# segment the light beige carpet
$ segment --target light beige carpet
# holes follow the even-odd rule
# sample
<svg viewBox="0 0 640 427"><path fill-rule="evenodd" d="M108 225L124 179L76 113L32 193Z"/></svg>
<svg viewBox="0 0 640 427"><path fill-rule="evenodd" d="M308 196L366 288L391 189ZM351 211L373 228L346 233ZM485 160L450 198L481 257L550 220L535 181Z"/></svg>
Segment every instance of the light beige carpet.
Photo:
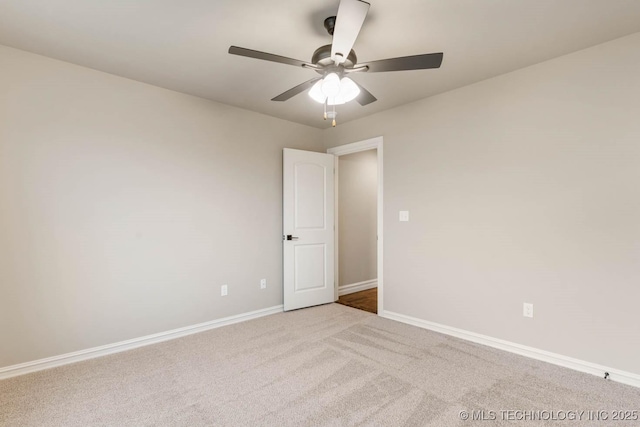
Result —
<svg viewBox="0 0 640 427"><path fill-rule="evenodd" d="M639 426L639 421L506 421L510 415L499 411L587 411L640 410L640 390L594 377L392 321L342 305L332 304L262 318L123 353L0 381L0 426L333 426L350 425L409 426L485 426L508 425L562 426ZM461 420L460 411L482 411L485 418L497 418L485 421Z"/></svg>

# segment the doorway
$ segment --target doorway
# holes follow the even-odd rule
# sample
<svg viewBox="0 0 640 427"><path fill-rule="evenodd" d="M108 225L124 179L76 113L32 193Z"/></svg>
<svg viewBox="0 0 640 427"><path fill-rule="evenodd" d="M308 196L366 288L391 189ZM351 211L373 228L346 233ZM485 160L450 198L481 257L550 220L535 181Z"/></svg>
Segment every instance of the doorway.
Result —
<svg viewBox="0 0 640 427"><path fill-rule="evenodd" d="M336 173L335 182L336 186L335 199L335 240L336 244L335 259L335 298L338 303L374 313L382 313L383 302L382 281L383 250L382 235L382 191L383 187L382 172L382 137L375 138L329 149L327 153L336 155L335 166Z"/></svg>

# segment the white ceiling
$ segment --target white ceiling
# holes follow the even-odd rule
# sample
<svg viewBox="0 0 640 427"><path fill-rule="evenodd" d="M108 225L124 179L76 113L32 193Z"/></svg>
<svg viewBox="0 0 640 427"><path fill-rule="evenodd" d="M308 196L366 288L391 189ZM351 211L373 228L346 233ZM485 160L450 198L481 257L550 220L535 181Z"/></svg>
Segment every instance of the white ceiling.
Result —
<svg viewBox="0 0 640 427"><path fill-rule="evenodd" d="M0 44L25 50L166 88L194 95L315 127L325 127L330 124L322 120L322 107L303 93L284 103L272 102L271 98L316 75L314 71L227 54L229 46L234 45L309 61L315 48L332 41L323 27L323 19L337 12L338 0L0 0ZM355 102L338 107L338 122L344 122L459 87L629 34L640 31L640 0L371 0L370 12L354 48L361 62L392 57L443 51L444 59L441 69L370 74L358 73L354 78L378 98L378 102L362 107Z"/></svg>

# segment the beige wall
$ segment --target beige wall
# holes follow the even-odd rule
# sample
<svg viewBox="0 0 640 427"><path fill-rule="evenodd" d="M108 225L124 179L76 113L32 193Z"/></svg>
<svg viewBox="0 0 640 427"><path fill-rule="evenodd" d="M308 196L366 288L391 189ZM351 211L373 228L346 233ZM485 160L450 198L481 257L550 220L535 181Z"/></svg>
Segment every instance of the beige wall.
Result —
<svg viewBox="0 0 640 427"><path fill-rule="evenodd" d="M377 188L377 160L376 149L339 156L339 201L338 205L339 225L339 285L341 286L377 279Z"/></svg>
<svg viewBox="0 0 640 427"><path fill-rule="evenodd" d="M281 209L282 147L322 151L319 130L268 117L5 47L0 47L0 342L0 367L137 337L282 304ZM220 297L220 285L229 284L229 296ZM259 279L268 278L268 289L260 290Z"/></svg>
<svg viewBox="0 0 640 427"><path fill-rule="evenodd" d="M372 116L324 132L327 147L384 135L384 309L640 374L640 174L640 33ZM535 304L535 319L522 317L522 302ZM409 210L411 222L398 222L398 210Z"/></svg>

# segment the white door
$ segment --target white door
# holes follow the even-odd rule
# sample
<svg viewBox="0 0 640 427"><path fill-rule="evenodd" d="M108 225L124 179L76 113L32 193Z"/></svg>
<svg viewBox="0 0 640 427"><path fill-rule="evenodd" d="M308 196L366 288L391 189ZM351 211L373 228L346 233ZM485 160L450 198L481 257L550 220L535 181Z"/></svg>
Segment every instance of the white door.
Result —
<svg viewBox="0 0 640 427"><path fill-rule="evenodd" d="M334 155L290 149L284 149L283 154L283 251L284 311L333 302L334 298Z"/></svg>

